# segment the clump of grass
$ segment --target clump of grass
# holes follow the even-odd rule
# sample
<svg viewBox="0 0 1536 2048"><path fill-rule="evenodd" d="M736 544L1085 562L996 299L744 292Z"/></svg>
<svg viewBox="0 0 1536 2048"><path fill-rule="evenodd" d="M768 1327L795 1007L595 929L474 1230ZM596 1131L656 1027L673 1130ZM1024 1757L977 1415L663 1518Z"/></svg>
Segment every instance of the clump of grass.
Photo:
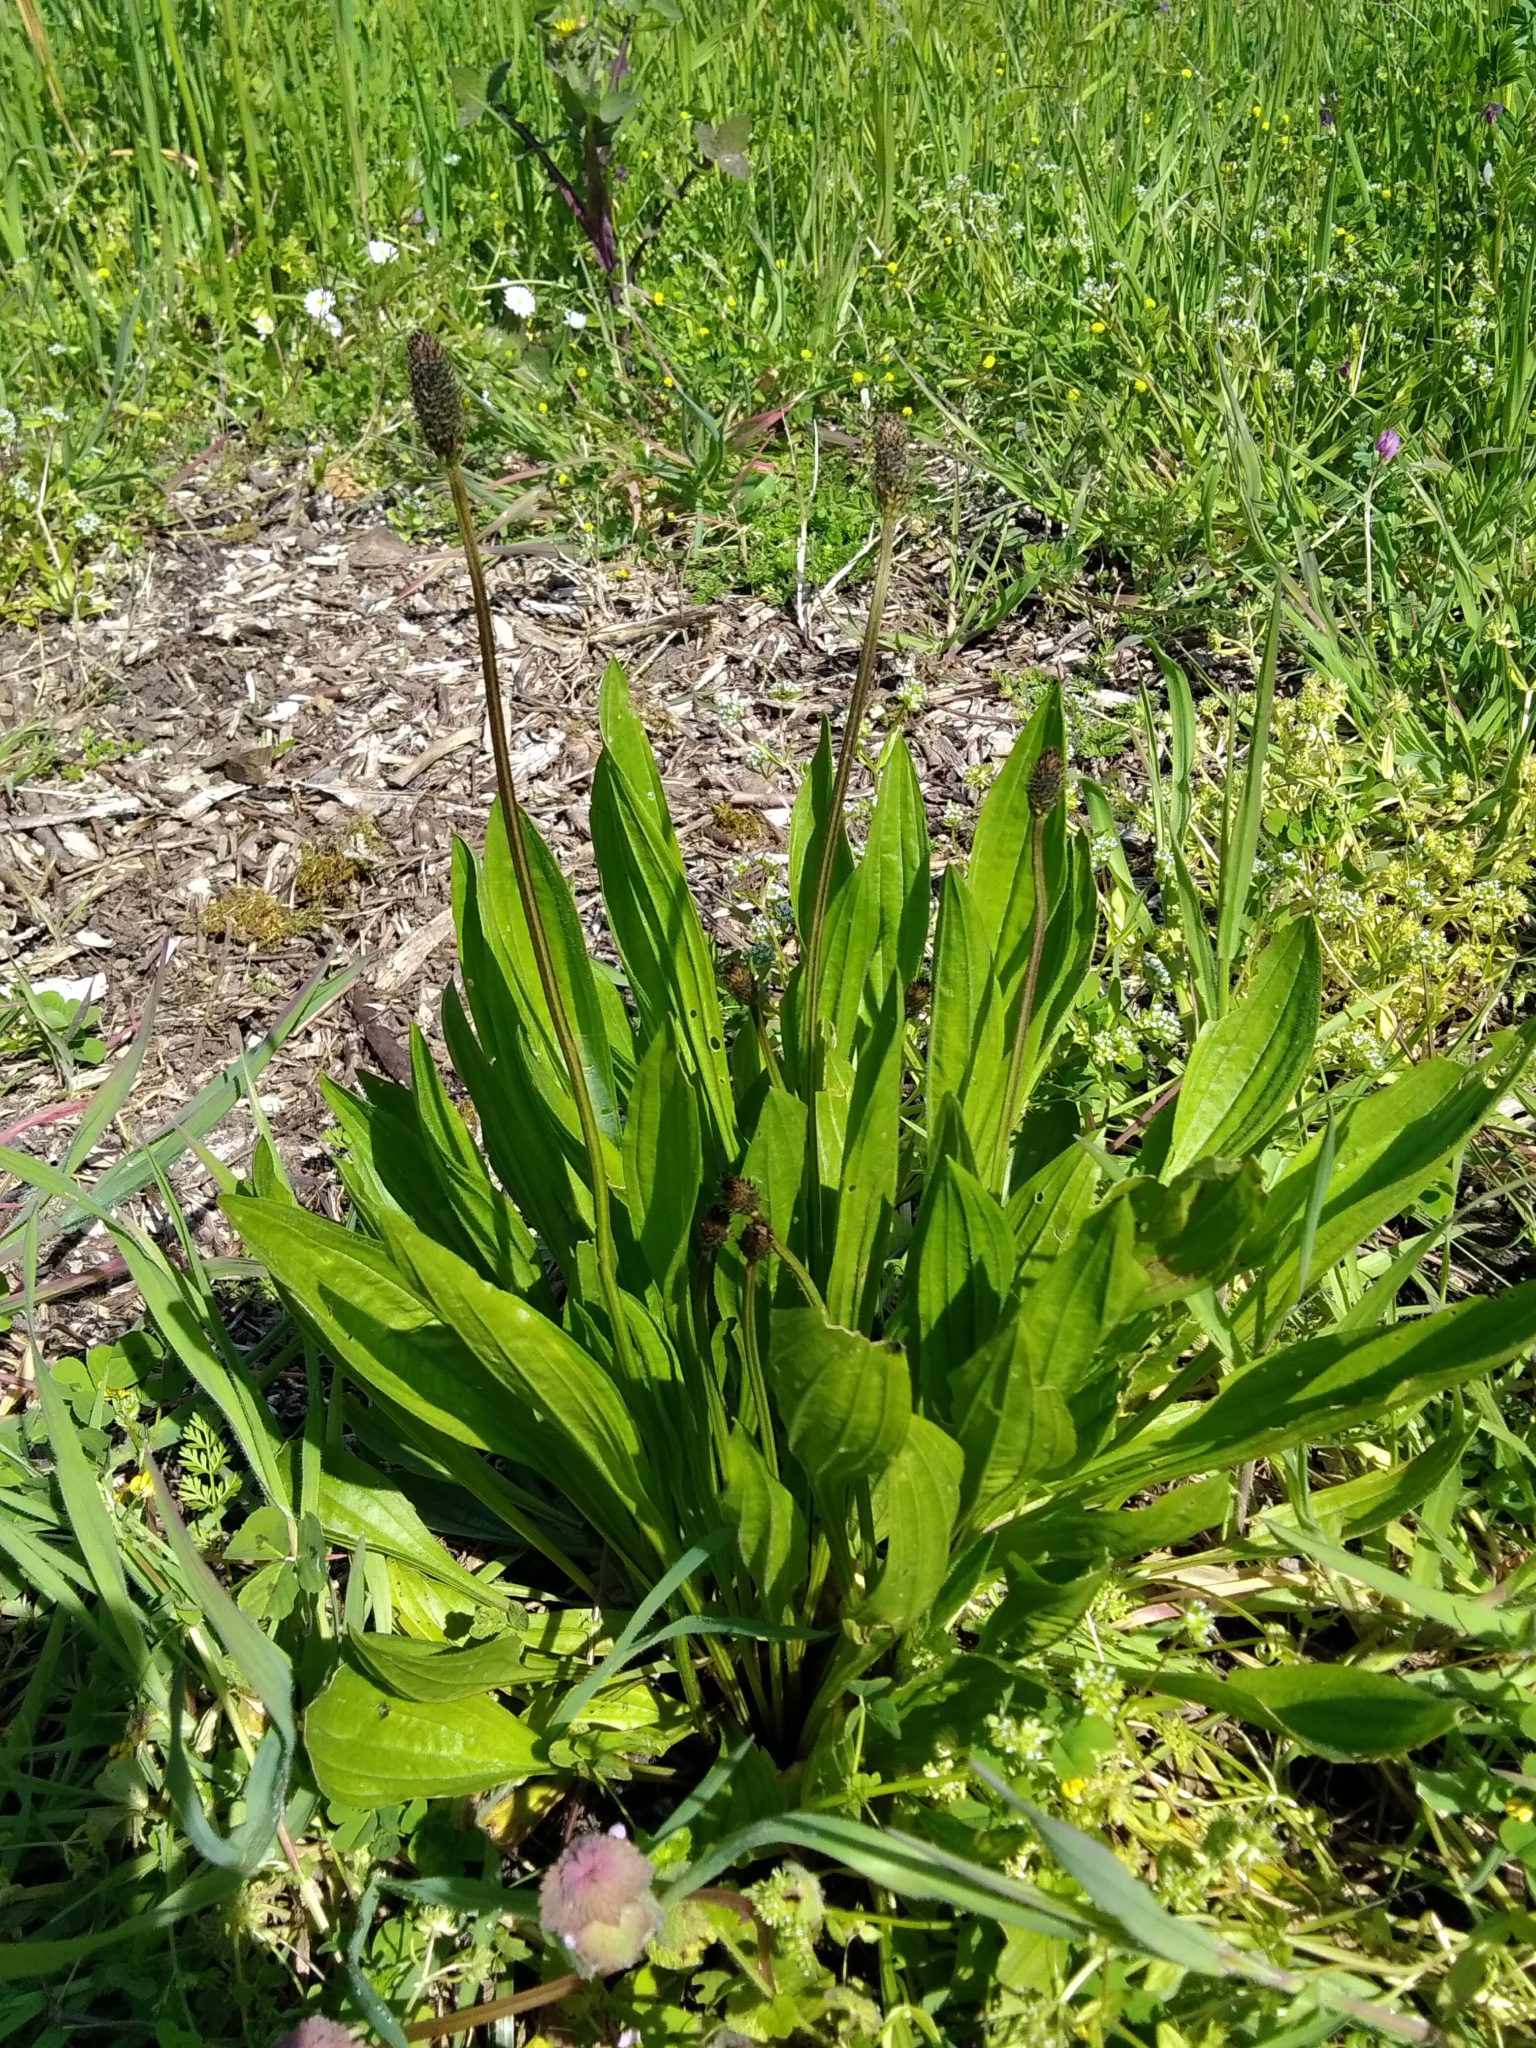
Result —
<svg viewBox="0 0 1536 2048"><path fill-rule="evenodd" d="M240 885L215 898L205 911L201 926L205 933L240 945L267 950L320 929L323 919L314 908L287 908L267 891L252 885Z"/></svg>

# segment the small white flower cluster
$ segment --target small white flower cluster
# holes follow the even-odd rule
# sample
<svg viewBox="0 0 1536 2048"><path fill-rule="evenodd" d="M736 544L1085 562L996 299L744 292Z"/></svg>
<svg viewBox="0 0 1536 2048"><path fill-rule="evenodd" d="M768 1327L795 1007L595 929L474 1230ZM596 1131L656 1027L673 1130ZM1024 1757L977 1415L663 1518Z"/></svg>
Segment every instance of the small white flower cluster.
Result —
<svg viewBox="0 0 1536 2048"><path fill-rule="evenodd" d="M8 445L16 440L18 433L18 424L15 414L7 408L0 407L0 445Z"/></svg>
<svg viewBox="0 0 1536 2048"><path fill-rule="evenodd" d="M336 300L334 292L324 287L313 287L305 295L303 303L304 310L310 319L334 338L339 338L343 331L341 322L335 311Z"/></svg>
<svg viewBox="0 0 1536 2048"><path fill-rule="evenodd" d="M1080 1666L1074 1675L1074 1688L1086 1711L1103 1719L1112 1720L1124 1697L1124 1685L1110 1664L1105 1660L1092 1659Z"/></svg>

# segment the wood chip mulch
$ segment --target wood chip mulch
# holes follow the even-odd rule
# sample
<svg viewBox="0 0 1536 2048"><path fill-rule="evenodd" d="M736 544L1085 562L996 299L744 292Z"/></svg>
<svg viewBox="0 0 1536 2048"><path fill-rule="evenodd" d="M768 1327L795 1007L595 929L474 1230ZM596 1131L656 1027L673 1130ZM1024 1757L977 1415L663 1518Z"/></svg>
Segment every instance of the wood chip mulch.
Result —
<svg viewBox="0 0 1536 2048"><path fill-rule="evenodd" d="M127 568L107 607L89 620L0 636L0 731L38 727L72 768L0 787L0 991L17 980L96 986L109 1047L127 1043L168 940L172 945L151 1046L124 1114L87 1166L86 1179L156 1128L263 1032L325 961L366 956L350 999L292 1038L261 1077L260 1104L307 1199L335 1200L320 1134L329 1121L314 1078L396 1066L412 1019L434 1034L442 986L453 970L449 856L455 835L478 845L494 787L467 580L456 552L413 545L382 521L377 504L348 505L298 486L256 494L272 513L234 543L187 529L156 541ZM753 914L782 874L795 781L825 715L838 719L856 664L862 600L846 584L784 610L752 596L697 605L666 571L638 567L626 579L541 541L495 549L488 566L515 771L531 816L553 844L600 945L601 910L586 823L602 667L618 655L650 732L708 931L726 951L748 942ZM1019 722L999 683L1034 669L1063 674L1088 658L1105 627L1069 617L1019 614L973 647L882 656L883 713L892 718L915 687L922 709L906 718L941 860L958 814L973 811L979 770L1007 755ZM0 1054L0 1140L58 1160L92 1077ZM888 615L888 646L942 647L931 565L917 542L904 553ZM50 1248L54 1271L95 1271L111 1247L92 1233ZM250 1157L251 1120L243 1105L214 1136L214 1150L237 1166ZM58 1337L80 1339L100 1326L82 1293L53 1307ZM232 1251L197 1172L187 1195L209 1250Z"/></svg>

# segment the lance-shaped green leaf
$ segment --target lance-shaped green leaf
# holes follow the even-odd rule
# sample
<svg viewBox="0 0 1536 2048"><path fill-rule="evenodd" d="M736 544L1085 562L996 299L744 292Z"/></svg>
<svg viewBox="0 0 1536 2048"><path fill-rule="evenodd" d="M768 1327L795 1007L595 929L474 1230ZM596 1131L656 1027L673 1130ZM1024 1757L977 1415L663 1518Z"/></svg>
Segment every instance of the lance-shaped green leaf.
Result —
<svg viewBox="0 0 1536 2048"><path fill-rule="evenodd" d="M444 1645L397 1635L355 1632L348 1636L348 1655L374 1684L397 1699L423 1704L452 1703L527 1682L528 1674L524 1666L522 1629L516 1628L496 1637L461 1645Z"/></svg>
<svg viewBox="0 0 1536 2048"><path fill-rule="evenodd" d="M595 1520L626 1511L649 1526L651 1510L639 1433L623 1396L595 1359L552 1321L516 1297L504 1293L400 1216L385 1218L385 1242L398 1267L497 1382L516 1396L520 1405L560 1447L557 1465L549 1472L576 1506Z"/></svg>
<svg viewBox="0 0 1536 2048"><path fill-rule="evenodd" d="M1065 760L1068 750L1061 686L1051 685L981 804L966 879L977 909L981 936L989 951L1010 1013L1027 965L1034 908L1034 878L1030 852L1035 818L1029 800L1029 784L1042 752L1054 748ZM1047 817L1044 848L1047 889L1053 902L1060 898L1066 877L1067 826L1065 808L1059 803Z"/></svg>
<svg viewBox="0 0 1536 2048"><path fill-rule="evenodd" d="M737 1423L732 1429L726 1445L724 1511L734 1532L738 1557L755 1584L769 1618L781 1619L804 1580L808 1547L806 1516L792 1493L772 1475L758 1446Z"/></svg>
<svg viewBox="0 0 1536 2048"><path fill-rule="evenodd" d="M830 727L824 719L815 754L803 777L792 810L789 849L789 882L796 927L803 944L809 934L823 844L828 825L835 769ZM834 899L853 871L854 864L842 818L832 822L836 836L831 879L831 892Z"/></svg>
<svg viewBox="0 0 1536 2048"><path fill-rule="evenodd" d="M1022 1316L1015 1315L958 1374L951 1395L955 1431L964 1452L965 1466L962 1505L966 1529L977 1531L996 1515L1014 1509L1031 1480L1065 1467L1075 1451L1076 1438L1065 1395L1058 1385L1044 1383Z"/></svg>
<svg viewBox="0 0 1536 2048"><path fill-rule="evenodd" d="M628 973L646 1044L670 1022L678 1054L697 1082L713 1128L711 1150L725 1156L736 1150L735 1119L715 963L690 892L660 778L644 730L630 706L626 678L618 663L609 663L599 700L603 749L594 778L590 823L608 919Z"/></svg>
<svg viewBox="0 0 1536 2048"><path fill-rule="evenodd" d="M1263 1275L1263 1287L1249 1290L1236 1309L1233 1323L1243 1341L1252 1342L1262 1304L1271 1319L1295 1301L1308 1222L1315 1216L1309 1270L1317 1278L1417 1198L1439 1170L1489 1117L1526 1068L1536 1047L1536 1019L1515 1030L1499 1034L1487 1055L1470 1070L1444 1058L1422 1062L1396 1081L1358 1100L1337 1118L1331 1145L1331 1165L1319 1202L1315 1180L1330 1160L1329 1132L1319 1133L1273 1185L1248 1258Z"/></svg>
<svg viewBox="0 0 1536 2048"><path fill-rule="evenodd" d="M953 864L943 872L935 948L934 981L926 1079L930 1167L936 1167L941 1115L946 1098L957 1103L973 1151L992 1144L1000 1114L1008 1060L1002 995L995 976L992 950L971 890Z"/></svg>
<svg viewBox="0 0 1536 2048"><path fill-rule="evenodd" d="M951 1536L959 1509L964 1458L960 1446L935 1423L914 1415L902 1445L875 1485L872 1506L877 1541L884 1542L884 1558L874 1582L852 1615L861 1624L904 1632L929 1612L948 1572Z"/></svg>
<svg viewBox="0 0 1536 2048"><path fill-rule="evenodd" d="M287 1203L228 1196L225 1210L282 1292L348 1374L442 1436L511 1458L547 1476L583 1515L630 1557L641 1551L632 1509L645 1496L636 1472L637 1438L611 1381L561 1331L518 1299L499 1292L400 1217L393 1222L399 1245L385 1248ZM498 1337L477 1329L473 1302L460 1300L472 1284L480 1304L490 1295L502 1334L514 1320L530 1337L513 1364ZM424 1296L423 1268L486 1344L482 1356Z"/></svg>
<svg viewBox="0 0 1536 2048"><path fill-rule="evenodd" d="M1286 1348L1230 1376L1213 1398L1100 1455L1076 1477L1082 1490L1101 1497L1120 1484L1146 1487L1276 1453L1295 1444L1318 1439L1465 1382L1511 1360L1536 1343L1536 1282L1528 1282L1493 1297L1473 1299L1424 1317L1365 1332L1330 1333Z"/></svg>
<svg viewBox="0 0 1536 2048"><path fill-rule="evenodd" d="M884 1002L893 976L904 985L917 975L926 946L930 904L929 847L922 795L907 747L899 737L891 746L881 771L875 809L860 866L833 900L828 921L825 964L821 986L821 1013L831 1023L834 1045L851 1053L858 1028L868 1029Z"/></svg>
<svg viewBox="0 0 1536 2048"><path fill-rule="evenodd" d="M1314 921L1307 917L1291 923L1263 949L1247 992L1221 1017L1203 1027L1190 1056L1177 1102L1172 1145L1163 1176L1171 1180L1201 1160L1240 1157L1259 1149L1289 1108L1310 1066L1321 1002L1321 955Z"/></svg>
<svg viewBox="0 0 1536 2048"><path fill-rule="evenodd" d="M827 1322L816 1309L780 1309L772 1316L770 1364L774 1395L792 1452L820 1493L829 1493L857 1481L874 1482L900 1449L911 1420L910 1380L906 1359L900 1350Z"/></svg>
<svg viewBox="0 0 1536 2048"><path fill-rule="evenodd" d="M601 1131L612 1140L619 1136L618 1098L609 1013L601 998L590 952L571 889L547 843L524 811L519 818L537 909L563 1005L579 1051L583 1071ZM545 1052L564 1078L565 1067L537 966L534 945L514 871L507 827L498 799L493 807L486 834L481 903L487 931L523 1013L537 1031ZM632 1048L624 1050L632 1064Z"/></svg>
<svg viewBox="0 0 1536 2048"><path fill-rule="evenodd" d="M908 1264L912 1308L907 1327L914 1368L923 1403L931 1416L948 1417L952 1412L950 1387L954 1376L995 1333L1012 1290L1016 1262L1013 1236L1001 1205L976 1177L953 1159L946 1159L925 1190Z"/></svg>
<svg viewBox="0 0 1536 2048"><path fill-rule="evenodd" d="M1296 1664L1244 1671L1225 1681L1209 1671L1171 1671L1158 1675L1154 1688L1289 1738L1304 1750L1339 1762L1400 1756L1446 1735L1459 1718L1458 1704L1390 1674L1338 1665Z"/></svg>
<svg viewBox="0 0 1536 2048"><path fill-rule="evenodd" d="M674 1301L686 1288L686 1265L704 1174L698 1100L681 1067L669 1021L653 1038L636 1071L623 1141L626 1195L639 1258L638 1282L651 1281L664 1302Z"/></svg>
<svg viewBox="0 0 1536 2048"><path fill-rule="evenodd" d="M904 1004L902 988L893 975L854 1074L836 1196L836 1224L825 1300L834 1320L863 1327L872 1321L881 1279L881 1265L896 1200L898 1181Z"/></svg>

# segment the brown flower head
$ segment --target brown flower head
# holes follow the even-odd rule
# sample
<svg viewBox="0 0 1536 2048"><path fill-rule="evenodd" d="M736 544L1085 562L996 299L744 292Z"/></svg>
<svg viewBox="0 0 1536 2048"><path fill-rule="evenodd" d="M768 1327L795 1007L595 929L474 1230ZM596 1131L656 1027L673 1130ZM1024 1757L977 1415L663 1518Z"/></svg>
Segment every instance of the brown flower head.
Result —
<svg viewBox="0 0 1536 2048"><path fill-rule="evenodd" d="M765 1258L772 1247L772 1232L767 1223L759 1217L755 1217L745 1225L740 1238L740 1248L748 1264L755 1264Z"/></svg>
<svg viewBox="0 0 1536 2048"><path fill-rule="evenodd" d="M1061 752L1053 746L1041 751L1029 778L1027 796L1030 810L1037 817L1043 817L1053 810L1061 799L1065 780L1065 764Z"/></svg>
<svg viewBox="0 0 1536 2048"><path fill-rule="evenodd" d="M418 328L408 337L407 350L411 396L423 437L431 451L443 461L454 460L462 451L464 439L464 415L457 376L445 351L433 336Z"/></svg>
<svg viewBox="0 0 1536 2048"><path fill-rule="evenodd" d="M700 1218L697 1228L698 1245L705 1258L711 1257L725 1242L729 1234L731 1219L730 1211L717 1202Z"/></svg>
<svg viewBox="0 0 1536 2048"><path fill-rule="evenodd" d="M882 513L888 515L897 511L905 501L909 485L909 444L905 427L897 414L883 412L876 421L873 434L873 477L875 493Z"/></svg>
<svg viewBox="0 0 1536 2048"><path fill-rule="evenodd" d="M745 1006L751 1007L758 1001L758 979L749 964L743 959L737 958L728 962L722 971L722 982L728 994Z"/></svg>

